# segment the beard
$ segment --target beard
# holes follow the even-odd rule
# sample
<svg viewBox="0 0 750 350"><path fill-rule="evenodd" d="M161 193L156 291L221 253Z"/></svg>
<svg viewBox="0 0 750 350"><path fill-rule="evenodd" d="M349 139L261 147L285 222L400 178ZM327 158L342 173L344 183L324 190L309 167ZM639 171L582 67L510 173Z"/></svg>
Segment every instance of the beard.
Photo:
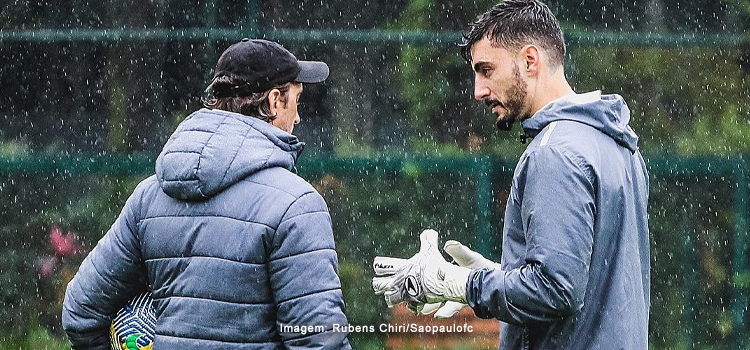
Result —
<svg viewBox="0 0 750 350"><path fill-rule="evenodd" d="M498 116L496 123L496 127L500 130L506 131L511 129L513 124L517 121L531 117L527 111L523 111L524 107L524 101L528 93L528 86L521 78L520 70L518 65L514 65L513 74L513 83L505 92L506 100L503 104L499 100L488 98L483 102L492 108L499 105L507 112L502 116Z"/></svg>

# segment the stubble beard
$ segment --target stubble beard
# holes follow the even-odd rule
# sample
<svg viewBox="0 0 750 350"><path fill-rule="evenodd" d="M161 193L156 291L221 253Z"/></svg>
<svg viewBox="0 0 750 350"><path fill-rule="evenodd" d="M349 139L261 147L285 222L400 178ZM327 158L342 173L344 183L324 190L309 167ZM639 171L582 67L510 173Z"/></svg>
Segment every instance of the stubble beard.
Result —
<svg viewBox="0 0 750 350"><path fill-rule="evenodd" d="M529 116L527 112L523 112L524 104L527 94L528 86L521 78L520 70L518 65L514 65L513 74L514 83L506 91L507 99L503 106L507 113L503 116L498 116L496 123L496 127L500 130L507 131L511 129L513 124L518 120L522 120L528 118Z"/></svg>

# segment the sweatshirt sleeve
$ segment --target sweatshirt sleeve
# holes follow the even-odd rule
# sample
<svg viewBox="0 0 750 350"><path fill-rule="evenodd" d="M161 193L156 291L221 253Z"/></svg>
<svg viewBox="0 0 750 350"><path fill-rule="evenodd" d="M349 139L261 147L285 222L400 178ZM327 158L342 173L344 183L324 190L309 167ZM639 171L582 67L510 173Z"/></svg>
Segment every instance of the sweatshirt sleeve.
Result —
<svg viewBox="0 0 750 350"><path fill-rule="evenodd" d="M512 324L554 321L577 312L583 305L592 251L596 209L593 179L588 168L580 159L551 146L543 146L530 155L518 179L518 197L521 201L521 214L526 243L525 264L512 270L476 270L471 272L467 285L467 301L478 316L484 318L493 317Z"/></svg>
<svg viewBox="0 0 750 350"><path fill-rule="evenodd" d="M62 320L63 326L74 349L110 349L109 333L112 317L133 296L145 289L146 283L145 269L140 252L140 244L136 234L137 219L136 214L140 195L139 186L127 201L121 213L109 230L84 260L76 274L67 287L63 304Z"/></svg>
<svg viewBox="0 0 750 350"><path fill-rule="evenodd" d="M345 328L348 324L344 311L344 304L338 272L338 263L335 248L330 217L323 198L316 192L308 192L293 202L283 217L274 237L268 265L269 269L271 286L277 310L277 329L287 349L350 349Z"/></svg>

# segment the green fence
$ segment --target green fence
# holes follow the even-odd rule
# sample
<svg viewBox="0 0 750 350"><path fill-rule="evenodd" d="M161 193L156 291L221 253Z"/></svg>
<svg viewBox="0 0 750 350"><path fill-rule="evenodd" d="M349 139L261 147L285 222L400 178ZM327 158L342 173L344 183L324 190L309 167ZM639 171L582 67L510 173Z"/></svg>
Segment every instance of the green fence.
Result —
<svg viewBox="0 0 750 350"><path fill-rule="evenodd" d="M312 177L322 174L331 174L342 177L365 174L377 176L401 175L413 173L468 176L474 180L475 200L474 246L484 255L497 257L501 230L496 221L500 209L493 202L494 190L508 187L514 164L510 161L488 156L456 158L403 156L397 157L364 158L342 157L302 157L298 165L299 173L305 177ZM733 248L731 268L732 349L746 349L748 343L746 312L749 297L750 273L748 266L748 224L750 212L748 205L748 165L744 157L724 158L689 158L665 156L646 158L652 182L659 181L671 182L686 178L711 178L734 184L735 193L726 195L733 202L734 216ZM67 176L86 175L112 176L123 175L148 175L153 173L154 154L134 154L132 155L88 156L36 156L0 159L0 174L21 173L32 175L63 175ZM684 343L692 350L694 328L696 317L696 297L699 274L696 259L696 238L697 225L690 198L686 198L683 202L679 228L674 229L684 237L682 252L682 271L674 272L683 274L684 304L683 321L686 326L682 328Z"/></svg>

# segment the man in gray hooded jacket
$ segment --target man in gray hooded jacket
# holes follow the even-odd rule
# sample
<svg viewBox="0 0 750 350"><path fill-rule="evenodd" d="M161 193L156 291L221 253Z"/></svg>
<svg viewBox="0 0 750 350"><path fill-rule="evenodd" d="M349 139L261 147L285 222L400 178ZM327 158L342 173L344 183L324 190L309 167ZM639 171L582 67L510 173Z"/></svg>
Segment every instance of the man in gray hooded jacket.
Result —
<svg viewBox="0 0 750 350"><path fill-rule="evenodd" d="M640 350L648 348L648 331L650 272L649 235L647 213L649 182L645 164L637 146L637 137L629 126L630 112L621 96L597 93L575 94L567 82L563 68L565 46L559 24L547 6L536 0L506 0L478 17L464 36L463 54L475 71L474 98L486 103L497 117L497 127L506 131L519 120L524 131L522 138L533 138L516 166L505 214L501 264L496 266L456 242L448 242L445 249L462 267L448 264L434 247L438 244L436 235L423 237L422 250L390 276L378 276L372 281L376 292L384 294L389 302L410 301L410 310L430 310L426 303L452 302L438 311L437 315L450 316L444 309L459 302L470 305L477 316L502 320L500 349L617 349ZM375 263L376 273L383 268Z"/></svg>
<svg viewBox="0 0 750 350"><path fill-rule="evenodd" d="M64 303L63 324L74 349L109 349L109 328L114 314L128 300L147 287L151 288L156 311L154 349L350 349L347 339L345 315L330 219L325 202L312 186L291 171L304 145L291 133L298 122L297 105L303 83L320 83L329 75L326 63L299 61L280 45L269 41L244 39L225 50L218 62L214 78L208 89L213 96L204 102L211 108L197 111L180 124L157 159L156 174L140 183L131 195L118 219L85 260L67 289Z"/></svg>

